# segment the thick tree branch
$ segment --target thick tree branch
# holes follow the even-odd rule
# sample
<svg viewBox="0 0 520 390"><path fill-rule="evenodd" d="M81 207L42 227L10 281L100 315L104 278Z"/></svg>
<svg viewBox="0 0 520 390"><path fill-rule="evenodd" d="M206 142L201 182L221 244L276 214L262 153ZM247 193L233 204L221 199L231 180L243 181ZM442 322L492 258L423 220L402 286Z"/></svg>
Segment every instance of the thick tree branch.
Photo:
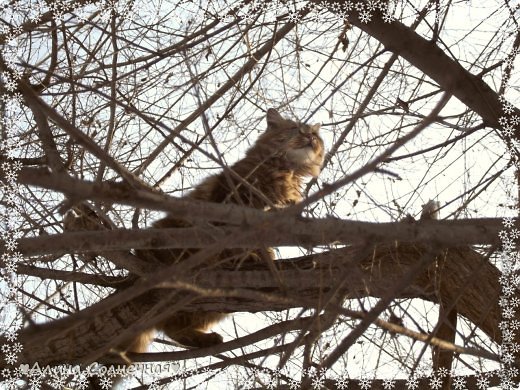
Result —
<svg viewBox="0 0 520 390"><path fill-rule="evenodd" d="M501 128L498 120L503 114L498 93L494 91L479 77L472 74L455 61L447 56L435 43L424 38L408 27L398 21L387 23L378 15L374 16L370 22L364 24L359 18L357 12L353 11L349 18L349 22L384 44L386 48L394 53L398 54L438 83L442 89L449 91L461 101L483 118L487 125L496 128ZM336 0L338 4L343 4L345 0ZM517 136L520 135L517 128Z"/></svg>
<svg viewBox="0 0 520 390"><path fill-rule="evenodd" d="M183 281L184 276L172 278L155 287L159 288L140 295L131 294L128 300L118 300L116 305L107 305L102 301L88 308L89 314L80 312L69 316L66 321L60 320L37 327L29 328L22 332L20 339L25 345L22 361L38 361L42 364L67 361L74 362L81 361L94 350L109 351L111 341L146 315L156 304L170 295L167 290L171 288L198 294L198 299L188 301L181 309L185 311L212 310L229 312L240 311L255 312L273 310L282 310L293 307L319 307L320 297L333 286L343 285L341 293L348 297L376 296L383 297L416 263L425 250L421 245L401 244L378 246L369 258L359 259L357 248L347 248L289 261L280 261L275 263L285 287L281 292L278 282L264 264L246 264L243 270L215 270L196 273ZM498 300L500 293L499 272L486 258L467 248L451 248L442 254L442 266L435 264L419 275L400 293L399 298L419 297L435 302L440 295L454 302L457 312L478 326L495 342L500 343L500 311ZM349 270L349 280L335 280ZM435 278L443 283L432 282Z"/></svg>
<svg viewBox="0 0 520 390"><path fill-rule="evenodd" d="M115 183L92 183L72 178L65 174L52 173L44 169L23 168L18 177L20 183L34 185L62 192L74 199L89 199L166 211L178 218L193 221L200 220L222 222L240 227L202 227L138 231L132 230L117 230L102 232L76 232L60 235L64 240L56 240L58 235L21 239L19 243L21 250L28 255L51 253L62 253L141 248L182 247L206 247L226 237L234 247L253 247L259 244L271 246L290 245L312 245L366 241L374 242L409 241L429 241L449 246L468 244L499 244L498 234L503 228L502 221L498 219L483 219L452 221L423 221L415 223L376 223L330 219L319 219L311 220L276 212L270 213L230 204L218 204L175 198L160 194L137 190ZM245 228L255 230L259 235L242 238L235 233L243 232ZM278 236L271 235L273 227L277 228Z"/></svg>
<svg viewBox="0 0 520 390"><path fill-rule="evenodd" d="M400 222L388 223L377 223L336 219L287 219L267 214L261 215L240 227L206 226L187 228L172 228L137 230L120 229L104 231L86 231L49 235L20 239L17 244L22 253L29 256L49 254L60 255L68 253L81 253L136 249L191 248L206 248L226 239L232 248L251 248L265 246L294 246L313 247L321 245L335 245L365 242L380 243L397 241L418 242L433 242L446 246L469 244L499 244L498 234L502 226L502 219L475 219L440 221L423 221L415 223ZM241 235L246 229L255 234L245 236ZM276 228L277 236L271 233Z"/></svg>

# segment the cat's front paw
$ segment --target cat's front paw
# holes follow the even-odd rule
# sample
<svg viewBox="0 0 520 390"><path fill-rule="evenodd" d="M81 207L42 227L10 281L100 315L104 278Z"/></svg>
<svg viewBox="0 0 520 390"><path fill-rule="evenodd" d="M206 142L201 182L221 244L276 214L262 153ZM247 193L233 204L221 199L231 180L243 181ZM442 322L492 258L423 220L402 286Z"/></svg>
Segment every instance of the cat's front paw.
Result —
<svg viewBox="0 0 520 390"><path fill-rule="evenodd" d="M194 348L204 348L213 346L218 345L223 343L223 337L219 334L215 332L210 333L206 333L201 331L195 330L191 330L189 334L178 335L173 339L184 346Z"/></svg>
<svg viewBox="0 0 520 390"><path fill-rule="evenodd" d="M223 337L219 334L215 332L211 332L213 333L208 333L205 339L207 340L205 340L207 344L206 346L211 346L218 345L223 343Z"/></svg>

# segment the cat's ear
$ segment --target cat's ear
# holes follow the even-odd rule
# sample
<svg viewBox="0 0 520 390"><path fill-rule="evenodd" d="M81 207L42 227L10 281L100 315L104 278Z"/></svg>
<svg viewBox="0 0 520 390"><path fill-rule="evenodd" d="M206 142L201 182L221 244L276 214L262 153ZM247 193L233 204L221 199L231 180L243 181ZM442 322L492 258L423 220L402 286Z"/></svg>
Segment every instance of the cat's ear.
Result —
<svg viewBox="0 0 520 390"><path fill-rule="evenodd" d="M315 124L311 126L310 125L311 131L318 133L320 129L321 125L322 124Z"/></svg>
<svg viewBox="0 0 520 390"><path fill-rule="evenodd" d="M269 108L267 111L267 115L266 115L268 126L271 127L271 126L276 127L285 121L283 117L279 114L277 110L273 108Z"/></svg>

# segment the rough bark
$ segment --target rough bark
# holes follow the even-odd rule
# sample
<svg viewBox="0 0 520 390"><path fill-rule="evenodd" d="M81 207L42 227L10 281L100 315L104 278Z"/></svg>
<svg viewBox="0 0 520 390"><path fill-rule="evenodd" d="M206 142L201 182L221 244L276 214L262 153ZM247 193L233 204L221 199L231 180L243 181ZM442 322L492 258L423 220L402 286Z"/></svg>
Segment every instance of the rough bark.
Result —
<svg viewBox="0 0 520 390"><path fill-rule="evenodd" d="M369 296L382 297L415 263L426 250L422 245L400 243L379 245L369 256L359 257L365 250L358 247L351 247L288 261L277 261L278 277L274 277L263 263L247 265L240 270L217 270L200 272L182 280L172 277L137 296L124 297L124 291L66 318L35 327L26 328L18 338L25 346L19 361L46 364L68 362L86 362L99 359L120 342L122 332L133 333L153 322L154 318L149 313L176 307L185 311L207 310L253 312L301 307L319 307L323 294L340 285L340 291L347 299ZM469 320L482 330L495 342L500 343L498 298L500 294L499 272L486 258L469 248L460 247L445 250L429 268L417 276L413 283L403 290L399 298L421 298L436 302L439 296L453 302L458 313ZM150 280L165 271L160 269L156 274L144 279ZM177 293L172 294L172 287L177 289ZM341 275L349 275L346 281ZM283 286L279 285L278 279L282 280Z"/></svg>
<svg viewBox="0 0 520 390"><path fill-rule="evenodd" d="M499 95L489 87L480 75L474 75L457 62L451 58L431 40L427 40L411 29L398 21L386 23L380 14L376 14L369 23L363 23L359 18L357 13L354 9L348 19L351 24L362 30L382 43L387 49L403 58L432 79L445 91L449 91L472 110L482 117L487 125L494 128L501 128L498 119L503 116L502 105L499 100ZM520 131L517 125L515 137L519 139ZM336 0L338 4L343 4L345 0ZM515 108L515 114L520 114L519 110Z"/></svg>

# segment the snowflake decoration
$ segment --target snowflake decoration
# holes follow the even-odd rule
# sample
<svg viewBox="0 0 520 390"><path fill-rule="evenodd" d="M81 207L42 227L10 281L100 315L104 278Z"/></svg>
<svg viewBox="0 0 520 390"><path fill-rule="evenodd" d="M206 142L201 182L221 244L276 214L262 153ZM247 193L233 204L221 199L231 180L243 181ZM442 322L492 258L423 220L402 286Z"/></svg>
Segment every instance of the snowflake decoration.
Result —
<svg viewBox="0 0 520 390"><path fill-rule="evenodd" d="M348 11L352 11L354 8L354 3L353 5L352 1L349 0L343 3L343 9L348 12Z"/></svg>
<svg viewBox="0 0 520 390"><path fill-rule="evenodd" d="M372 383L372 380L368 378L364 377L363 376L360 380L359 385L361 389L366 390L370 388Z"/></svg>
<svg viewBox="0 0 520 390"><path fill-rule="evenodd" d="M56 388L58 389L62 389L65 385L65 381L64 376L59 374L60 373L52 373L51 375L50 384L51 386Z"/></svg>
<svg viewBox="0 0 520 390"><path fill-rule="evenodd" d="M19 389L19 385L17 383L17 379L15 378L9 378L8 380L3 382L7 389L12 390Z"/></svg>
<svg viewBox="0 0 520 390"><path fill-rule="evenodd" d="M245 13L247 14L243 15L243 20L244 20L246 24L252 24L255 19L254 15L251 13Z"/></svg>
<svg viewBox="0 0 520 390"><path fill-rule="evenodd" d="M6 81L4 85L7 91L12 92L13 92L16 90L17 84L15 80L10 79Z"/></svg>
<svg viewBox="0 0 520 390"><path fill-rule="evenodd" d="M502 127L508 124L508 120L507 117L500 117L498 120L500 126ZM501 102L504 104L506 103L505 99L501 96L502 98Z"/></svg>
<svg viewBox="0 0 520 390"><path fill-rule="evenodd" d="M512 320L508 322L511 329L514 330L518 330L520 327L520 322L517 320Z"/></svg>
<svg viewBox="0 0 520 390"><path fill-rule="evenodd" d="M510 348L511 352L516 354L516 353L520 352L520 344L516 343L513 343L509 345L509 350Z"/></svg>
<svg viewBox="0 0 520 390"><path fill-rule="evenodd" d="M18 196L16 192L14 191L10 191L5 194L5 202L10 206L14 206L18 198Z"/></svg>
<svg viewBox="0 0 520 390"><path fill-rule="evenodd" d="M13 368L13 376L16 378L20 378L23 374L22 370L20 366Z"/></svg>
<svg viewBox="0 0 520 390"><path fill-rule="evenodd" d="M159 383L159 379L155 377L154 377L150 383L148 389L153 390L158 390L160 387Z"/></svg>
<svg viewBox="0 0 520 390"><path fill-rule="evenodd" d="M9 29L7 25L6 24L2 24L1 26L0 24L0 34L5 35L9 33Z"/></svg>
<svg viewBox="0 0 520 390"><path fill-rule="evenodd" d="M430 380L430 387L435 390L441 388L443 383L442 379L440 376L434 375Z"/></svg>
<svg viewBox="0 0 520 390"><path fill-rule="evenodd" d="M291 11L288 16L289 21L293 23L297 23L299 21L300 17L300 15L298 11Z"/></svg>
<svg viewBox="0 0 520 390"><path fill-rule="evenodd" d="M34 390L36 390L41 388L42 380L40 377L34 377L29 379L29 389Z"/></svg>
<svg viewBox="0 0 520 390"><path fill-rule="evenodd" d="M77 388L80 389L86 389L89 387L89 383L87 377L83 375L81 375L77 380Z"/></svg>
<svg viewBox="0 0 520 390"><path fill-rule="evenodd" d="M102 389L107 389L107 390L111 388L112 386L112 379L106 376L105 376L101 378L100 377L99 385L100 385Z"/></svg>
<svg viewBox="0 0 520 390"><path fill-rule="evenodd" d="M336 3L332 3L329 7L332 12L335 13L339 12L341 9L341 8L340 4L335 2Z"/></svg>
<svg viewBox="0 0 520 390"><path fill-rule="evenodd" d="M411 390L414 390L418 388L418 379L412 376L408 378L406 382L406 386Z"/></svg>
<svg viewBox="0 0 520 390"><path fill-rule="evenodd" d="M18 231L18 233L13 231L4 231L6 232L2 232L1 236L4 241L6 241L10 239L15 240L20 238L20 235Z"/></svg>
<svg viewBox="0 0 520 390"><path fill-rule="evenodd" d="M483 389L483 390L488 388L489 386L489 381L487 377L483 376L479 376L477 379L477 386L479 389Z"/></svg>
<svg viewBox="0 0 520 390"><path fill-rule="evenodd" d="M391 379L384 379L383 382L383 388L386 390L390 390L394 388L395 384L395 380Z"/></svg>
<svg viewBox="0 0 520 390"><path fill-rule="evenodd" d="M314 369L314 367L310 366L302 371L303 376L312 378L313 377L317 374L316 373Z"/></svg>
<svg viewBox="0 0 520 390"><path fill-rule="evenodd" d="M12 163L8 162L4 162L2 165L2 169L7 173L8 171L12 171L17 172L21 170L22 166L20 162L19 161Z"/></svg>
<svg viewBox="0 0 520 390"><path fill-rule="evenodd" d="M225 15L224 15L220 17L219 17L223 23L231 23L233 20L233 16L228 14L227 14Z"/></svg>
<svg viewBox="0 0 520 390"><path fill-rule="evenodd" d="M359 18L362 23L366 24L371 21L372 15L371 13L365 10L359 13Z"/></svg>
<svg viewBox="0 0 520 390"><path fill-rule="evenodd" d="M388 12L384 12L382 18L385 23L392 23L395 19L393 15Z"/></svg>
<svg viewBox="0 0 520 390"><path fill-rule="evenodd" d="M501 241L509 240L508 231L504 230L500 230L498 234L500 239L501 239Z"/></svg>
<svg viewBox="0 0 520 390"><path fill-rule="evenodd" d="M11 346L8 344L3 344L0 348L0 349L3 353L7 353L11 351Z"/></svg>
<svg viewBox="0 0 520 390"><path fill-rule="evenodd" d="M384 1L379 1L378 7L381 12L389 11L389 4L391 3Z"/></svg>
<svg viewBox="0 0 520 390"><path fill-rule="evenodd" d="M16 330L9 329L4 333L4 337L9 341L12 342L16 340L18 335Z"/></svg>
<svg viewBox="0 0 520 390"><path fill-rule="evenodd" d="M515 359L514 355L512 353L508 352L505 352L501 357L502 362L506 364L510 364L514 363Z"/></svg>
<svg viewBox="0 0 520 390"><path fill-rule="evenodd" d="M515 287L509 284L504 286L503 285L502 293L503 291L503 295L507 297L513 295L515 292Z"/></svg>
<svg viewBox="0 0 520 390"><path fill-rule="evenodd" d="M18 245L17 241L12 237L10 237L4 241L4 245L8 251L12 251L16 249Z"/></svg>
<svg viewBox="0 0 520 390"><path fill-rule="evenodd" d="M14 67L15 63L14 60L15 56L14 54L9 52L9 50L5 49L4 48L3 53L4 59L7 66L7 67L11 68Z"/></svg>
<svg viewBox="0 0 520 390"><path fill-rule="evenodd" d="M273 377L277 379L279 379L282 375L282 373L279 367L278 367L271 371L272 378Z"/></svg>
<svg viewBox="0 0 520 390"><path fill-rule="evenodd" d="M454 377L452 384L454 389L457 390L461 390L465 388L465 379L462 377L456 377L455 379Z"/></svg>
<svg viewBox="0 0 520 390"><path fill-rule="evenodd" d="M503 253L508 254L502 258L502 272L505 274L510 274L515 271L515 264L518 260L517 261L518 256L517 255L510 252L512 248L508 248L508 246L503 243ZM512 244L511 240L508 242Z"/></svg>
<svg viewBox="0 0 520 390"><path fill-rule="evenodd" d="M9 273L16 273L18 267L17 263L11 262L7 262L5 266L5 271ZM8 339L10 341L14 341L9 339Z"/></svg>
<svg viewBox="0 0 520 390"><path fill-rule="evenodd" d="M312 3L310 2L305 5L304 5L302 9L303 9L307 8L309 13L310 14L314 13L318 13L320 10L320 8L318 4Z"/></svg>
<svg viewBox="0 0 520 390"><path fill-rule="evenodd" d="M243 388L246 390L250 390L254 388L255 380L250 378L251 379L246 379L248 380L244 383L243 384ZM173 380L172 382L169 383L173 383Z"/></svg>
<svg viewBox="0 0 520 390"><path fill-rule="evenodd" d="M449 374L448 370L444 367L440 367L442 368L439 368L437 373L440 378L443 378L449 375Z"/></svg>
<svg viewBox="0 0 520 390"><path fill-rule="evenodd" d="M17 362L18 358L17 359L17 354L13 351L12 351L5 354L4 358L6 362L6 363L11 365Z"/></svg>
<svg viewBox="0 0 520 390"><path fill-rule="evenodd" d="M361 12L365 10L365 6L364 3L360 2L356 2L354 5L354 9L359 12Z"/></svg>
<svg viewBox="0 0 520 390"><path fill-rule="evenodd" d="M503 342L509 342L513 340L515 333L510 329L506 329L502 331L502 334Z"/></svg>
<svg viewBox="0 0 520 390"><path fill-rule="evenodd" d="M514 308L510 307L506 307L502 312L502 313L505 318L510 319L514 317L515 316L515 312Z"/></svg>
<svg viewBox="0 0 520 390"><path fill-rule="evenodd" d="M10 378L12 376L11 371L9 368L5 368L1 370L2 376L2 377L6 378Z"/></svg>
<svg viewBox="0 0 520 390"><path fill-rule="evenodd" d="M3 368L0 372L2 373L2 378L9 379L7 378L12 378L14 377L12 371L11 373L11 369L7 368Z"/></svg>
<svg viewBox="0 0 520 390"><path fill-rule="evenodd" d="M5 293L6 296L11 300L15 302L18 296L18 289L17 285L11 284L9 284Z"/></svg>
<svg viewBox="0 0 520 390"><path fill-rule="evenodd" d="M348 387L348 379L346 376L342 376L342 377L336 379L336 383L335 384L338 389L342 390L346 390Z"/></svg>
<svg viewBox="0 0 520 390"><path fill-rule="evenodd" d="M343 22L347 20L349 16L347 12L343 10L340 10L336 15L339 21Z"/></svg>
<svg viewBox="0 0 520 390"><path fill-rule="evenodd" d="M511 378L501 378L501 388L504 389L513 389L514 385L514 384Z"/></svg>
<svg viewBox="0 0 520 390"><path fill-rule="evenodd" d="M14 35L18 35L22 34L23 30L22 26L20 25L16 26L15 25L12 29L12 34Z"/></svg>
<svg viewBox="0 0 520 390"><path fill-rule="evenodd" d="M516 239L520 237L520 231L517 229L515 228L510 231L510 236L513 238L511 239Z"/></svg>
<svg viewBox="0 0 520 390"><path fill-rule="evenodd" d="M517 367L514 367L512 366L507 368L507 374L508 374L510 378L514 378L518 376L519 371ZM512 349L511 349L512 351L514 350Z"/></svg>
<svg viewBox="0 0 520 390"><path fill-rule="evenodd" d="M267 382L266 387L268 390L272 390L276 388L277 388L277 384L278 382L276 378L272 377L270 377Z"/></svg>
<svg viewBox="0 0 520 390"><path fill-rule="evenodd" d="M295 379L291 379L289 383L289 387L291 390L295 390L299 388L300 387L300 383L299 381Z"/></svg>
<svg viewBox="0 0 520 390"><path fill-rule="evenodd" d="M316 390L322 388L325 384L325 379L323 376L315 375L312 380L311 384L312 388Z"/></svg>
<svg viewBox="0 0 520 390"><path fill-rule="evenodd" d="M513 113L514 111L514 107L511 103L507 102L505 102L502 108L505 113L508 114L508 115Z"/></svg>
<svg viewBox="0 0 520 390"><path fill-rule="evenodd" d="M502 128L503 135L509 138L513 136L514 132L514 129L512 125L508 124Z"/></svg>
<svg viewBox="0 0 520 390"><path fill-rule="evenodd" d="M366 6L369 11L373 12L377 10L380 6L380 2L379 0L373 1L375 0L370 0L367 4Z"/></svg>

